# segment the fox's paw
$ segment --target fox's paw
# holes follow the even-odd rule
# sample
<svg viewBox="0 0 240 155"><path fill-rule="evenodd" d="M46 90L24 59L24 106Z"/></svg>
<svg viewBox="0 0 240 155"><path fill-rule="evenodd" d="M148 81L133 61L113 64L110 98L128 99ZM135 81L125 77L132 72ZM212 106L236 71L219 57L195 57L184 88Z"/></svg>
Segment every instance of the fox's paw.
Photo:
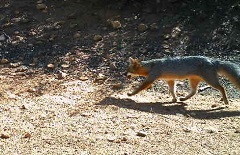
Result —
<svg viewBox="0 0 240 155"><path fill-rule="evenodd" d="M173 103L177 102L177 100L178 99L174 98L172 100Z"/></svg>

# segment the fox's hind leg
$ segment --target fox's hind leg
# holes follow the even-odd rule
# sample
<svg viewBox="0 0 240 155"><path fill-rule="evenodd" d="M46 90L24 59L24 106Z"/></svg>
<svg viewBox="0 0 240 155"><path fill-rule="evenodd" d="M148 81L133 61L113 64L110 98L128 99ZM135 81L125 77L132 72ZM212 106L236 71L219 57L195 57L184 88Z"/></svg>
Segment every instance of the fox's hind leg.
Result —
<svg viewBox="0 0 240 155"><path fill-rule="evenodd" d="M191 92L185 97L184 98L180 98L180 101L184 101L190 98L196 94L198 85L201 80L197 78L191 78L193 79L189 79L190 84L191 88Z"/></svg>
<svg viewBox="0 0 240 155"><path fill-rule="evenodd" d="M228 101L227 96L225 90L223 86L221 86L220 82L219 82L217 73L213 74L212 72L208 74L206 72L206 74L203 78L204 81L214 88L220 91L222 95L223 100L225 104L228 104Z"/></svg>
<svg viewBox="0 0 240 155"><path fill-rule="evenodd" d="M173 97L172 102L177 102L176 96L175 93L175 81L173 80L170 80L166 81L169 87L169 90L172 96Z"/></svg>

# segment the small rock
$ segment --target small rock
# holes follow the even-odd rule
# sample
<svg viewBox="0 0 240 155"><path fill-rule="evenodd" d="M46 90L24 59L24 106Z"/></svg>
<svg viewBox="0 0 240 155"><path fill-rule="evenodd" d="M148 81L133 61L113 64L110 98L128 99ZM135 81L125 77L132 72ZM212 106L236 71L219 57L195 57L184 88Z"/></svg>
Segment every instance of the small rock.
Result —
<svg viewBox="0 0 240 155"><path fill-rule="evenodd" d="M121 21L111 21L111 24L114 29L118 29L122 27L121 23L119 22Z"/></svg>
<svg viewBox="0 0 240 155"><path fill-rule="evenodd" d="M22 110L26 110L27 109L25 105L23 105L19 108Z"/></svg>
<svg viewBox="0 0 240 155"><path fill-rule="evenodd" d="M183 131L188 133L192 131L190 128L184 128Z"/></svg>
<svg viewBox="0 0 240 155"><path fill-rule="evenodd" d="M81 113L81 116L85 117L89 117L93 114L89 113L85 112L86 113Z"/></svg>
<svg viewBox="0 0 240 155"><path fill-rule="evenodd" d="M148 28L149 27L145 24L142 23L138 25L138 31L143 32L147 30Z"/></svg>
<svg viewBox="0 0 240 155"><path fill-rule="evenodd" d="M128 118L139 118L139 116L134 114L129 114L125 116Z"/></svg>
<svg viewBox="0 0 240 155"><path fill-rule="evenodd" d="M240 133L240 127L239 129L235 129L235 132L233 133Z"/></svg>
<svg viewBox="0 0 240 155"><path fill-rule="evenodd" d="M28 70L28 67L26 66L21 66L17 68L16 72L23 72Z"/></svg>
<svg viewBox="0 0 240 155"><path fill-rule="evenodd" d="M102 40L102 36L100 35L95 35L93 39L95 41L101 41Z"/></svg>
<svg viewBox="0 0 240 155"><path fill-rule="evenodd" d="M38 4L43 3L43 0L38 0L36 3Z"/></svg>
<svg viewBox="0 0 240 155"><path fill-rule="evenodd" d="M53 69L55 67L54 64L49 64L47 66L49 69Z"/></svg>
<svg viewBox="0 0 240 155"><path fill-rule="evenodd" d="M77 18L77 14L75 13L76 12L72 13L68 15L67 14L67 19L76 19Z"/></svg>
<svg viewBox="0 0 240 155"><path fill-rule="evenodd" d="M47 8L47 6L45 4L41 3L40 3L36 5L36 8L39 10L43 10Z"/></svg>
<svg viewBox="0 0 240 155"><path fill-rule="evenodd" d="M219 131L217 129L212 127L209 127L204 129L207 133L215 133Z"/></svg>
<svg viewBox="0 0 240 155"><path fill-rule="evenodd" d="M1 35L0 36L0 41L5 41L6 40L6 36L3 34Z"/></svg>
<svg viewBox="0 0 240 155"><path fill-rule="evenodd" d="M25 133L23 137L24 138L31 138L31 134L29 133Z"/></svg>
<svg viewBox="0 0 240 155"><path fill-rule="evenodd" d="M16 95L10 92L7 92L7 95L9 99L17 99L20 98Z"/></svg>
<svg viewBox="0 0 240 155"><path fill-rule="evenodd" d="M169 45L165 44L162 45L164 49L169 49Z"/></svg>
<svg viewBox="0 0 240 155"><path fill-rule="evenodd" d="M82 76L79 78L81 81L85 81L88 80L88 77L84 76Z"/></svg>
<svg viewBox="0 0 240 155"><path fill-rule="evenodd" d="M165 40L172 38L171 37L171 35L167 34L166 34L164 35L163 36Z"/></svg>
<svg viewBox="0 0 240 155"><path fill-rule="evenodd" d="M4 58L2 59L1 60L1 64L4 64L9 63L9 60Z"/></svg>
<svg viewBox="0 0 240 155"><path fill-rule="evenodd" d="M73 35L73 39L74 37L76 39L81 37L81 34L78 32L77 32Z"/></svg>
<svg viewBox="0 0 240 155"><path fill-rule="evenodd" d="M54 41L57 37L57 35L53 34L49 37L49 41Z"/></svg>
<svg viewBox="0 0 240 155"><path fill-rule="evenodd" d="M78 24L74 23L70 23L69 26L70 28L74 28L78 26Z"/></svg>
<svg viewBox="0 0 240 155"><path fill-rule="evenodd" d="M10 138L10 136L6 134L1 134L0 137L2 139L6 139Z"/></svg>
<svg viewBox="0 0 240 155"><path fill-rule="evenodd" d="M106 80L107 78L105 75L100 73L96 79L95 80L95 81Z"/></svg>
<svg viewBox="0 0 240 155"><path fill-rule="evenodd" d="M27 91L31 93L37 92L36 91L36 89L34 88L29 88Z"/></svg>
<svg viewBox="0 0 240 155"><path fill-rule="evenodd" d="M11 63L10 62L9 67L14 68L21 66L22 63L20 62L16 62L18 63Z"/></svg>
<svg viewBox="0 0 240 155"><path fill-rule="evenodd" d="M140 137L144 137L147 136L147 133L143 131L139 131L139 133L138 131L136 135Z"/></svg>
<svg viewBox="0 0 240 155"><path fill-rule="evenodd" d="M164 52L167 53L172 53L169 49L165 49Z"/></svg>
<svg viewBox="0 0 240 155"><path fill-rule="evenodd" d="M158 30L159 28L160 27L156 24L158 23L152 23L150 26L150 30Z"/></svg>
<svg viewBox="0 0 240 155"><path fill-rule="evenodd" d="M109 66L111 68L109 69L115 70L113 69L117 69L116 64L113 62L111 62Z"/></svg>
<svg viewBox="0 0 240 155"><path fill-rule="evenodd" d="M175 27L175 29L174 27L171 34L172 38L174 38L178 36L180 34L181 30L179 27Z"/></svg>
<svg viewBox="0 0 240 155"><path fill-rule="evenodd" d="M62 64L61 67L65 69L70 67L70 65L68 64Z"/></svg>
<svg viewBox="0 0 240 155"><path fill-rule="evenodd" d="M57 77L59 80L62 79L66 78L67 75L68 74L61 71L58 71Z"/></svg>
<svg viewBox="0 0 240 155"><path fill-rule="evenodd" d="M110 142L114 142L116 139L116 137L112 136L110 136L106 139Z"/></svg>
<svg viewBox="0 0 240 155"><path fill-rule="evenodd" d="M117 83L113 85L112 88L115 89L120 89L124 86L123 85L122 83Z"/></svg>
<svg viewBox="0 0 240 155"><path fill-rule="evenodd" d="M216 108L217 106L217 104L213 104L212 106L211 104L211 108Z"/></svg>
<svg viewBox="0 0 240 155"><path fill-rule="evenodd" d="M122 141L126 142L127 140L127 138L126 137L122 137L121 140Z"/></svg>

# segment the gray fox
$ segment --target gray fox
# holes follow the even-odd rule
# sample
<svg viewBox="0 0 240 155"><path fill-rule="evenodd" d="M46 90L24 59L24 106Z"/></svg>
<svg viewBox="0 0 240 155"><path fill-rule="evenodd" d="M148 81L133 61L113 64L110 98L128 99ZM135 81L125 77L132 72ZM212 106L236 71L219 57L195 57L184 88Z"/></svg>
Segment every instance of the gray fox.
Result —
<svg viewBox="0 0 240 155"><path fill-rule="evenodd" d="M219 73L225 76L240 89L240 66L231 62L223 61L201 56L186 56L182 57L168 58L159 59L155 59L147 61L140 61L136 59L128 58L130 63L127 70L127 76L129 79L132 75L137 76L143 76L147 77L145 81L137 88L131 93L128 93L128 97L136 94L142 90L149 88L154 81L158 79L166 80L169 87L170 92L173 98L172 103L177 101L175 94L175 84L174 80L181 79L188 79L191 87L191 91L186 97L180 98L180 101L184 101L195 95L197 91L197 87L200 81L204 81L214 88L220 91L222 95L223 100L225 104L228 104L227 94L226 96L225 90L221 85L218 78L218 73Z"/></svg>

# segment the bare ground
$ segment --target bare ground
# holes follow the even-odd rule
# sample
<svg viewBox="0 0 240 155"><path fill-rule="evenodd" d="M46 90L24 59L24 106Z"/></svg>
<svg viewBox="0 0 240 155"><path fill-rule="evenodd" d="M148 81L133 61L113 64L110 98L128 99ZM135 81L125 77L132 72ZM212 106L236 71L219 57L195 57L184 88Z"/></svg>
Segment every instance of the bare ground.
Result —
<svg viewBox="0 0 240 155"><path fill-rule="evenodd" d="M65 1L54 1L3 0L0 5L0 61L0 154L25 154L67 154L96 155L117 154L121 155L140 154L194 154L235 155L240 154L240 93L229 81L221 78L221 82L227 90L230 104L226 105L220 100L221 96L218 91L210 88L199 92L197 95L185 102L170 103L171 98L166 85L163 81L156 82L153 88L142 92L132 97L125 95L140 83L141 78L127 80L124 75L126 69L127 61L129 56L145 59L160 57L191 55L204 55L240 63L239 1L233 1L180 1L176 0L166 1L156 4L159 1L129 0L107 1L106 4L96 0L89 2L79 0ZM185 96L189 90L186 81L179 81L177 85L178 91L178 96ZM116 29L108 22L115 21L121 22L121 28ZM149 27L145 30L140 32L137 26L141 24ZM101 37L96 40L95 36ZM205 86L204 82L200 87Z"/></svg>
<svg viewBox="0 0 240 155"><path fill-rule="evenodd" d="M31 78L11 77L6 75L1 77L1 101L0 108L1 116L0 120L1 124L0 153L3 154L205 154L239 154L240 140L240 99L230 99L230 105L224 105L217 92L207 95L203 95L199 94L186 102L170 103L169 93L164 89L166 86L163 82L159 82L163 88L161 93L157 92L152 89L141 93L133 97L129 98L126 94L130 90L129 86L124 86L124 88L116 91L111 91L111 87L106 90L106 85L94 83L91 79L84 81L76 79L72 79L58 80L54 75L37 75ZM48 88L43 95L36 95L37 90L33 90L29 88L38 88L41 83L48 84ZM187 93L183 89L181 93ZM108 93L101 91L110 91Z"/></svg>

